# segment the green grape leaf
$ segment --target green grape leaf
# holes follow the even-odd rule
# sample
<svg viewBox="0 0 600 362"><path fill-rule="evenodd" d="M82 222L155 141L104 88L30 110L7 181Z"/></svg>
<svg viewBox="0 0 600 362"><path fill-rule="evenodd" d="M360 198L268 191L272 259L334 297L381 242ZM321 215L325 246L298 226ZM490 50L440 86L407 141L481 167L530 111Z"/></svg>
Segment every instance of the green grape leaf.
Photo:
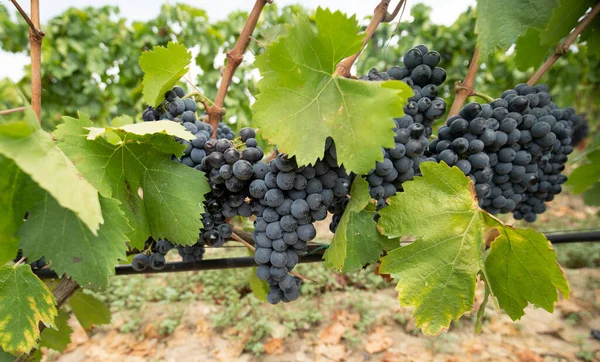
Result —
<svg viewBox="0 0 600 362"><path fill-rule="evenodd" d="M28 352L37 345L37 341L40 335L38 326L40 322L51 327L55 327L54 322L57 312L55 305L55 298L44 284L32 271L28 264L12 265L6 265L0 266L0 347L5 351L14 355L21 355Z"/></svg>
<svg viewBox="0 0 600 362"><path fill-rule="evenodd" d="M135 124L134 120L131 116L127 115L122 115L112 119L110 122L110 126L113 127L121 127L126 125Z"/></svg>
<svg viewBox="0 0 600 362"><path fill-rule="evenodd" d="M577 25L579 18L583 16L589 7L595 4L597 0L560 0L560 4L553 9L552 14L548 23L540 37L542 44L550 46L556 46L562 38L567 37L573 28Z"/></svg>
<svg viewBox="0 0 600 362"><path fill-rule="evenodd" d="M577 194L584 192L587 190L600 180L600 148L587 154L587 162L581 165L571 172L567 181L566 184L572 187L572 191Z"/></svg>
<svg viewBox="0 0 600 362"><path fill-rule="evenodd" d="M554 309L554 304L558 299L557 288L564 296L568 297L569 287L562 270L556 260L556 254L543 234L539 233L532 229L516 229L510 226L504 226L496 219L485 213L485 220L487 224L498 229L500 233L491 244L491 249L485 261L486 274L492 292L498 300L499 304L514 321L524 315L524 309L530 303L552 313Z"/></svg>
<svg viewBox="0 0 600 362"><path fill-rule="evenodd" d="M0 348L0 362L14 362L15 358L15 356L6 352Z"/></svg>
<svg viewBox="0 0 600 362"><path fill-rule="evenodd" d="M381 232L388 236L397 237L408 234L419 239L408 245L391 251L382 260L380 273L396 274L399 281L396 287L399 293L400 304L405 307L413 306L417 325L427 334L435 334L449 327L450 322L473 308L476 277L483 264L483 222L480 211L470 189L472 183L457 167L449 168L444 164L428 162L420 164L423 175L403 184L404 191L390 198L390 205L380 211L381 216L378 223Z"/></svg>
<svg viewBox="0 0 600 362"><path fill-rule="evenodd" d="M100 199L105 222L99 230L97 235L92 234L82 223L73 212L60 206L53 197L39 188L37 192L29 189L26 204L30 205L30 213L27 220L21 227L18 234L23 252L29 259L36 260L42 257L52 265L52 269L59 275L65 273L81 285L107 286L109 276L114 275L116 265L126 257L126 235L130 229L117 200L111 199L101 196Z"/></svg>
<svg viewBox="0 0 600 362"><path fill-rule="evenodd" d="M103 325L111 323L111 313L108 307L102 302L92 295L79 291L72 296L69 300L70 305L74 314L81 325L84 329L89 330L95 325Z"/></svg>
<svg viewBox="0 0 600 362"><path fill-rule="evenodd" d="M13 161L0 155L0 194L0 265L12 260L17 254L18 248L18 240L16 233L23 221L26 210L23 210L18 200L21 189L21 178L24 175Z"/></svg>
<svg viewBox="0 0 600 362"><path fill-rule="evenodd" d="M349 203L341 219L333 239L329 247L323 256L327 266L341 272L346 272L358 270L367 264L376 262L388 243L388 239L377 232L376 223L373 219L374 212L364 211L369 203L370 198L367 181L361 177L357 177L352 185Z"/></svg>
<svg viewBox="0 0 600 362"><path fill-rule="evenodd" d="M265 52L257 57L255 63L263 77L257 84L260 93L252 107L255 120L260 128L264 138L277 145L279 150L295 157L299 165L312 164L323 155L326 139L331 136L335 142L338 161L349 170L360 174L367 173L382 156L381 147L394 147L393 117L401 117L408 98L412 96L412 90L404 83L399 81L369 82L349 79L334 75L338 62L360 50L364 34L358 34L360 28L355 17L349 18L339 12L331 12L318 7L315 18L316 28L307 17L298 17L294 25L286 27L285 35L267 45Z"/></svg>
<svg viewBox="0 0 600 362"><path fill-rule="evenodd" d="M477 44L483 57L486 57L499 46L502 50L508 49L517 39L520 35L525 33L528 28L532 27L542 29L551 17L552 11L558 4L558 0L531 0L527 1L515 0L502 1L490 0L477 0L477 17L475 31L478 35Z"/></svg>
<svg viewBox="0 0 600 362"><path fill-rule="evenodd" d="M42 331L40 341L40 346L46 347L63 353L71 341L71 333L73 332L72 328L68 325L69 313L63 310L59 310L58 315L55 320L56 329L52 328L47 328Z"/></svg>
<svg viewBox="0 0 600 362"><path fill-rule="evenodd" d="M540 40L540 30L533 28L529 28L525 34L520 36L519 37L516 42L515 54L516 52L515 61L519 70L525 71L532 67L538 67L544 60L549 47L541 45Z"/></svg>
<svg viewBox="0 0 600 362"><path fill-rule="evenodd" d="M129 133L125 130L128 126L111 129L111 133L116 134L120 140L115 144L100 137L93 141L87 139L89 133L84 127L91 127L91 121L81 113L79 119L66 117L55 133L59 146L74 161L78 168L92 184L96 186L102 195L118 199L133 230L128 235L132 247L143 249L145 241L151 236L156 239L166 238L172 242L183 245L191 245L197 242L199 231L202 227L201 215L204 211L203 204L205 194L211 190L204 173L171 160L171 154L180 157L186 146L177 142L171 135L164 133L162 127L155 129L161 133L147 134L146 128L134 129L144 134Z"/></svg>
<svg viewBox="0 0 600 362"><path fill-rule="evenodd" d="M144 52L139 59L139 64L144 74L143 83L143 99L146 104L156 107L161 103L164 98L164 94L169 90L187 73L189 65L191 61L191 54L183 45L175 43L169 42L166 48L161 46L156 46L150 51Z"/></svg>
<svg viewBox="0 0 600 362"><path fill-rule="evenodd" d="M156 121L154 122L146 122L133 124L129 124L119 127L98 128L92 127L86 128L90 131L87 137L88 140L95 140L103 135L107 133L118 134L125 134L127 133L142 136L152 134L158 134L163 133L172 136L187 140L192 140L196 137L188 131L179 123L170 121Z"/></svg>
<svg viewBox="0 0 600 362"><path fill-rule="evenodd" d="M380 272L394 275L398 281L397 288L401 306L413 306L417 325L427 334L435 334L449 327L449 323L473 308L476 276L479 272L501 307L514 319L520 317L529 302L550 311L557 299L557 290L566 295L569 289L549 242L540 234L528 229L515 229L502 223L479 208L473 188L473 182L456 167L449 168L443 163L421 163L422 176L403 184L404 191L390 198L390 205L380 211L379 228L385 235L397 237L404 235L416 236L418 240L408 245L391 251L382 260ZM494 239L491 252L483 254L486 242Z"/></svg>
<svg viewBox="0 0 600 362"><path fill-rule="evenodd" d="M596 19L584 29L580 36L581 41L585 41L587 44L587 48L589 53L597 58L600 58L600 21Z"/></svg>
<svg viewBox="0 0 600 362"><path fill-rule="evenodd" d="M253 294L256 298L262 301L267 301L267 295L270 289L269 284L265 281L259 279L256 275L256 267L250 269L249 281L250 287Z"/></svg>
<svg viewBox="0 0 600 362"><path fill-rule="evenodd" d="M600 182L597 182L583 194L584 201L587 205L594 206L600 206Z"/></svg>
<svg viewBox="0 0 600 362"><path fill-rule="evenodd" d="M60 205L73 211L93 233L97 233L99 227L103 222L97 190L86 180L62 151L58 148L50 135L41 129L35 120L35 116L27 115L30 111L26 109L24 121L0 122L0 154L14 161L19 168L28 175L41 187L47 191L58 201Z"/></svg>

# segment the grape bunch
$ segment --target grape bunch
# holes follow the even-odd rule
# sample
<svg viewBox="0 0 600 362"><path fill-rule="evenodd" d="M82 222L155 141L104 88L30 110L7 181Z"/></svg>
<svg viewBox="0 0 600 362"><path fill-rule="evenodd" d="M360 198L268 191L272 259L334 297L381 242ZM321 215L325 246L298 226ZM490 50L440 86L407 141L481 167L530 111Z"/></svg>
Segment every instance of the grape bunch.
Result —
<svg viewBox="0 0 600 362"><path fill-rule="evenodd" d="M442 68L438 67L441 57L437 51L429 51L425 45L418 45L406 52L403 58L404 67L396 66L392 67L385 72L380 72L374 68L365 76L361 76L359 80L380 81L393 79L403 81L412 88L414 94L404 108L405 115L403 119L401 128L408 126L408 124L417 123L422 124L425 128L425 137L429 137L432 133L432 125L435 120L443 116L446 110L446 104L443 98L438 97L439 87L446 80L446 71Z"/></svg>
<svg viewBox="0 0 600 362"><path fill-rule="evenodd" d="M145 252L139 253L134 256L131 263L132 267L135 271L142 271L149 267L155 270L160 270L164 268L166 264L165 256L174 246L166 240L161 239L155 242L150 238L146 243L145 248Z"/></svg>
<svg viewBox="0 0 600 362"><path fill-rule="evenodd" d="M264 154L255 138L255 131L250 128L241 129L239 140L235 140L235 134L226 124L220 123L216 133L218 139L211 139L213 129L211 125L200 121L196 116L197 104L190 98L182 99L184 92L182 88L177 86L165 93L165 100L155 109L149 106L143 113L143 121L168 120L180 123L196 137L192 141L179 139L178 141L186 146L183 156L180 160L173 156L173 160L202 171L207 175L211 189L206 198L202 220L204 226L200 233L198 242L192 246L176 246L184 262L200 261L204 253L204 246L221 247L231 235L233 231L227 220L238 215L248 217L253 213L252 207L248 200L249 194L248 188L253 174L253 165L263 158ZM134 259L137 268L141 270L149 265L156 269L148 258L156 258L164 262L160 252L147 249L145 253L138 254ZM161 250L168 249L164 245Z"/></svg>
<svg viewBox="0 0 600 362"><path fill-rule="evenodd" d="M505 91L501 97L488 104L469 103L457 115L449 118L445 126L441 127L438 132L438 138L430 143L429 150L435 159L459 168L475 182L475 187L480 206L492 214L512 212L515 218L531 222L535 221L537 216L546 210L545 202L553 200L554 196L562 191L561 184L566 181L566 176L561 174L568 156L573 150L571 137L575 123L580 120L572 108L561 109L554 103L546 85L530 86L526 84L519 84L513 89Z"/></svg>
<svg viewBox="0 0 600 362"><path fill-rule="evenodd" d="M589 134L589 123L585 117L575 114L570 119L573 123L573 131L571 136L572 140L573 147L578 147ZM571 109L574 114L574 112L571 107L566 109Z"/></svg>
<svg viewBox="0 0 600 362"><path fill-rule="evenodd" d="M428 138L432 132L432 123L444 115L446 108L446 102L438 96L438 87L445 81L446 75L445 70L437 66L440 60L440 54L435 51L429 51L425 45L419 45L405 53L403 60L404 67L395 66L384 72L379 72L374 68L365 76L358 78L363 80L376 81L394 79L403 81L413 89L414 94L404 108L405 115L400 118L395 118L395 148L383 149L384 157L382 162L377 162L375 168L370 171L366 177L369 184L370 193L371 197L377 200L377 211L386 205L386 199L402 190L402 183L420 174L419 164L425 159L424 153L428 147Z"/></svg>
<svg viewBox="0 0 600 362"><path fill-rule="evenodd" d="M306 253L307 243L315 238L316 232L313 222L326 219L328 209L332 204L335 197L344 197L349 193L350 180L343 169L336 164L331 151L332 142L329 140L325 158L312 165L299 167L293 158L289 158L284 154L280 153L267 164L259 163L254 166L254 179L250 185L249 192L255 203L257 215L254 225L255 261L259 265L256 272L258 278L270 283L270 290L267 297L269 302L274 304L296 300L299 296L301 280L289 274L298 262L298 256Z"/></svg>
<svg viewBox="0 0 600 362"><path fill-rule="evenodd" d="M204 130L209 133L208 138L212 135L213 128L206 124L202 123L196 116L197 104L192 98L185 98L185 92L183 88L179 86L175 86L172 90L167 91L164 96L165 98L157 108L149 107L143 112L142 117L144 121L170 120L180 123L189 131L195 135L200 131ZM232 141L235 137L235 133L228 126L221 122L218 126L217 133L217 139L225 138Z"/></svg>
<svg viewBox="0 0 600 362"><path fill-rule="evenodd" d="M30 263L27 257L24 261L29 264L32 269L35 270L41 269L45 267L45 266L49 264L45 261L45 257L43 255L41 258ZM17 255L13 261L14 263L18 263L22 258L23 257L23 253L21 249L19 249L17 253Z"/></svg>

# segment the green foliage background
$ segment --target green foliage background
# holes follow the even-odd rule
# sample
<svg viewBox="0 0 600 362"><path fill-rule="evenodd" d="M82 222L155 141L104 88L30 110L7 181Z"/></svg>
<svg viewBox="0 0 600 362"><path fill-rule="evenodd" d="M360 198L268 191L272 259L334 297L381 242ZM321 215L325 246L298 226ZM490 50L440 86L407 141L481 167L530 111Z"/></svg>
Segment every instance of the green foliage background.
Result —
<svg viewBox="0 0 600 362"><path fill-rule="evenodd" d="M46 34L42 52L43 94L43 119L45 128L53 129L63 115L74 116L78 110L88 114L93 120L102 123L124 113L139 118L143 109L141 90L142 72L137 63L141 51L175 40L194 50L195 63L199 68L197 79L190 79L210 98L214 98L223 63L214 61L224 50L232 47L247 17L246 12L234 12L222 21L211 21L204 10L181 4L163 6L158 16L146 22L129 22L119 15L119 8L109 6L77 9L71 8L42 26ZM442 57L441 66L447 70L448 77L441 94L450 104L454 82L463 78L476 43L474 9L468 9L450 26L433 24L430 18L431 8L418 3L410 10L411 22L406 13L401 23L382 24L357 64L357 75L366 74L373 66L381 70L399 63L405 51L413 46L421 43L440 52ZM587 45L577 44L571 52L561 58L541 80L551 86L554 98L560 106L572 105L581 113L585 113L594 124L600 112L600 74L596 71L600 66L598 59L589 55ZM484 60L476 80L477 91L498 97L502 91L528 79L533 72L533 68L522 71L517 68L515 53L497 51ZM235 82L226 100L227 120L236 129L247 126L251 119L250 104L256 91L256 73L251 73L253 57L247 57L236 74ZM258 54L266 43L281 31L282 25L291 23L295 15L308 14L313 18L314 12L298 6L278 7L274 4L266 7L249 48L249 53ZM28 52L28 27L21 18L10 17L4 4L0 4L0 48L9 52ZM0 109L6 109L20 102L15 89L7 79L0 80ZM26 95L30 94L30 73L28 68L25 77L17 83L18 89Z"/></svg>

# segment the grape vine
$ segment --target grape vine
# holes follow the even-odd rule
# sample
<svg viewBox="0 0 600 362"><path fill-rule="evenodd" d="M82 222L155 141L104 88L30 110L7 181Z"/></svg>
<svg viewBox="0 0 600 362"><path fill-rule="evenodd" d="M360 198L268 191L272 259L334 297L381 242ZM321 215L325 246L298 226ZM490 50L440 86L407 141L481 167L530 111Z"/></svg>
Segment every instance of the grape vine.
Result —
<svg viewBox="0 0 600 362"><path fill-rule="evenodd" d="M254 127L236 127L237 133L224 121L226 97L260 18L261 11L271 1L257 0L232 50L226 52L227 62L213 103L197 88L187 94L181 80L189 70L192 54L176 41L144 51L139 60L143 99L146 104L139 117L118 117L102 127L83 112L67 118L50 134L41 127L40 23L37 4L28 23L32 30L32 104L0 112L0 124L0 332L10 338L0 338L0 351L25 360L40 344L44 327L57 328L63 305L72 296L72 313L81 313L81 303L100 303L87 294L75 293L80 288L105 288L117 265L128 258L134 271L163 270L176 252L185 264L203 263L207 248L220 248L227 242L239 242L252 251L256 266L255 281L265 290L268 303L292 302L300 297L304 278L293 269L311 250L322 249L326 264L338 272L351 272L376 263L396 280L400 305L413 307L417 325L430 335L448 328L451 321L472 310L477 278L486 283L486 291L513 320L521 317L529 303L551 311L560 294L568 295L569 287L547 238L532 229L516 229L492 216L507 213L532 223L563 188L567 158L589 133L588 121L573 108L554 103L549 86L536 83L560 54L556 53L527 83L518 84L495 99L475 91L476 73L492 48L514 44L529 28L537 32L541 47L557 37L539 32L555 22L555 12L566 4L515 19L497 13L494 2L479 0L477 17L478 43L464 81L456 83L456 97L445 123L436 132L436 122L446 114L444 57L423 43L407 48L400 66L374 68L365 75L353 78L350 71L382 22L394 21L405 2L388 11L389 1L381 0L364 32L356 18L318 7L313 17L300 16L276 37L262 44L253 65L261 74L252 108ZM591 3L567 31L563 48L573 44L579 34L594 42L585 31L600 8ZM326 221L333 236L330 243L315 247L316 223ZM35 274L50 269L62 278L52 292ZM597 180L583 181L581 175L572 181L581 192L597 188ZM238 217L251 220L252 236L240 238ZM581 172L597 168L597 150L591 150ZM510 25L511 31L501 34L489 30L500 21ZM489 101L464 104L471 95ZM400 246L400 237L413 236L411 244ZM507 277L521 280L520 285L505 283Z"/></svg>

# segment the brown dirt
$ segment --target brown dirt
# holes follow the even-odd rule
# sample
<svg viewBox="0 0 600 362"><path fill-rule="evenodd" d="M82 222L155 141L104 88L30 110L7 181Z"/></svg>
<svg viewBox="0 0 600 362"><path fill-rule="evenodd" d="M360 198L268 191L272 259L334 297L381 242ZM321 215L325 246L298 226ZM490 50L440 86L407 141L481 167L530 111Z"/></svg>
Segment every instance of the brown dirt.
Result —
<svg viewBox="0 0 600 362"><path fill-rule="evenodd" d="M44 360L65 362L90 361L263 361L267 362L296 361L517 361L523 362L588 360L600 362L600 341L590 338L590 328L600 328L600 291L596 286L600 285L600 270L594 269L566 270L572 287L571 300L560 299L553 314L530 306L521 321L513 322L505 315L495 310L494 305L488 305L482 333L474 336L472 318L466 317L453 324L449 332L433 337L425 337L415 329L413 321L409 319L410 310L397 307L391 313L408 317L400 322L392 320L389 314L383 314L355 344L346 339L347 333L354 331L361 316L355 312L343 309L334 309L324 322L292 337L276 336L277 326L274 335L263 340L264 354L257 356L243 350L248 338L232 330L216 332L211 326L210 317L218 309L227 307L211 305L198 301L183 305L182 323L170 336L161 336L154 321L159 320L165 304L150 303L144 312L148 319L138 333L125 334L117 332L126 320L117 312L111 325L95 329L89 336L73 318L70 323L74 330L73 341L63 355L45 355ZM398 305L392 288L364 295L393 306ZM342 300L356 297L344 292L328 293L328 299ZM476 299L476 306L480 302L482 293L479 287Z"/></svg>

